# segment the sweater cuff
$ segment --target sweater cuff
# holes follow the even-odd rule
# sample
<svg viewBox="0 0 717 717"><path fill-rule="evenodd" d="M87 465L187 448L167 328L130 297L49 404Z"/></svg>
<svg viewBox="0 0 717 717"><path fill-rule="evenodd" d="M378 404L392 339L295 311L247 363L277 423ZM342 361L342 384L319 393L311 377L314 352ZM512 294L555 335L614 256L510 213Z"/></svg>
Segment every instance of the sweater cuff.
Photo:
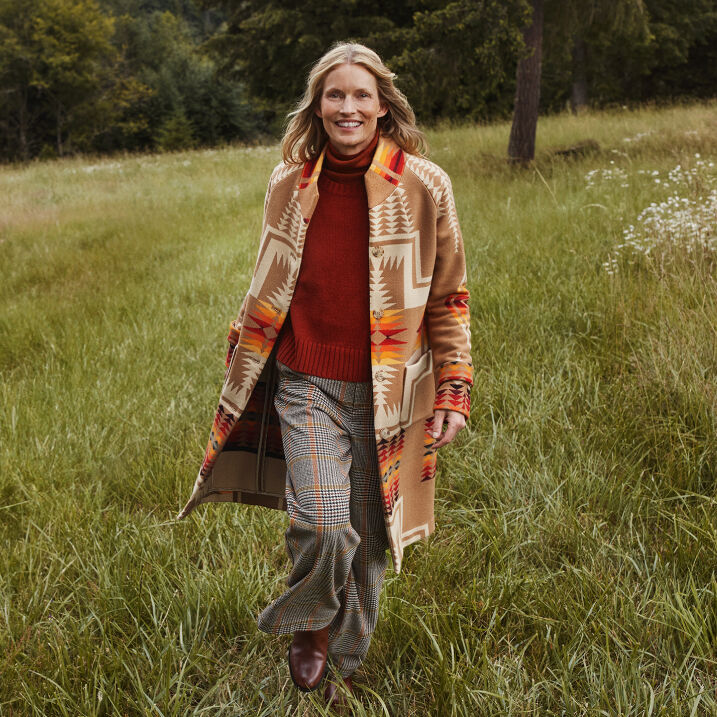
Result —
<svg viewBox="0 0 717 717"><path fill-rule="evenodd" d="M440 366L437 375L437 382L438 386L433 410L450 410L459 412L468 418L470 413L470 396L472 384L472 366L466 363L458 362L449 362Z"/></svg>
<svg viewBox="0 0 717 717"><path fill-rule="evenodd" d="M471 384L460 380L447 381L440 384L437 390L434 405L434 410L447 410L459 412L468 418L470 414L470 402Z"/></svg>

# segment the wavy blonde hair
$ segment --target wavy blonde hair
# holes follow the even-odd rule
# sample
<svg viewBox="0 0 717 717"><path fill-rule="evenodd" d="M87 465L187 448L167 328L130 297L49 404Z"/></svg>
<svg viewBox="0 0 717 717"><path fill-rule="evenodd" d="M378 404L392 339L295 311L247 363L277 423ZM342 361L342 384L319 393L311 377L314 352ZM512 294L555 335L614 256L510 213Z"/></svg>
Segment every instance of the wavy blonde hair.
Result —
<svg viewBox="0 0 717 717"><path fill-rule="evenodd" d="M288 116L286 129L281 143L283 160L290 164L299 164L317 158L328 139L322 120L316 115L326 75L341 64L354 64L362 66L376 78L380 103L386 105L388 110L384 116L378 118L378 128L382 134L391 138L401 149L410 154L424 154L428 148L425 136L416 126L415 115L405 96L394 84L395 75L384 64L376 52L361 44L338 42L316 62L309 73L304 94L294 110Z"/></svg>

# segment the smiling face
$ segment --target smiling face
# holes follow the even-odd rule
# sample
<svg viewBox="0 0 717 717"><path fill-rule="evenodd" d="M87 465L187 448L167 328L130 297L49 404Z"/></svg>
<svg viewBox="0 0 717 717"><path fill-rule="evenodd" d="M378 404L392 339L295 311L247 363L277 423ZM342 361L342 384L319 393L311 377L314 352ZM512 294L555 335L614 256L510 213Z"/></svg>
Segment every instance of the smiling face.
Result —
<svg viewBox="0 0 717 717"><path fill-rule="evenodd" d="M340 154L355 155L370 145L376 132L378 118L386 114L388 107L380 102L376 80L373 74L362 66L354 64L342 64L327 74L324 81L319 106L315 112L320 119L331 143Z"/></svg>

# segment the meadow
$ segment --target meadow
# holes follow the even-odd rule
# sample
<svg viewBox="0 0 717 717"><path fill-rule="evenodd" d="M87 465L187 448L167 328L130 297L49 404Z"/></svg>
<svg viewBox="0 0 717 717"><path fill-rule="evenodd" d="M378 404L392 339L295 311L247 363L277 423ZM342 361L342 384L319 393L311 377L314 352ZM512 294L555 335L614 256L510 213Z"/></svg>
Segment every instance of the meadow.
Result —
<svg viewBox="0 0 717 717"><path fill-rule="evenodd" d="M717 401L716 268L717 104L546 117L539 121L537 162L525 170L505 164L509 125L446 127L430 131L431 155L452 177L467 252L475 373L471 421L456 443L441 450L437 492L437 533L407 550L401 575L388 572L377 633L357 681L356 715L705 715L717 713ZM266 181L280 154L276 146L98 159L73 159L0 167L0 697L0 715L326 715L317 697L295 692L285 662L287 638L269 638L255 628L255 615L280 591L289 568L283 545L284 514L234 505L202 506L183 522L174 521L196 478L224 373L225 338L249 282L257 249ZM600 146L567 157L553 151L590 138Z"/></svg>

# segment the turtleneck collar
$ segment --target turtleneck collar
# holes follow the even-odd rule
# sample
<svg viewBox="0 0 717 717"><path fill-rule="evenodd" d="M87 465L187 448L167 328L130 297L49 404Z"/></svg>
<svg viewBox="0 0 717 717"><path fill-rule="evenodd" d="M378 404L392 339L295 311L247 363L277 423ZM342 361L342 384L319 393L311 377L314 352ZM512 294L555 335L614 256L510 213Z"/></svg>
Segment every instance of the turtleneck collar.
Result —
<svg viewBox="0 0 717 717"><path fill-rule="evenodd" d="M328 142L321 174L334 181L339 182L355 181L363 176L371 164L374 153L378 143L379 132L378 129L370 144L362 151L354 155L344 155L339 152Z"/></svg>

